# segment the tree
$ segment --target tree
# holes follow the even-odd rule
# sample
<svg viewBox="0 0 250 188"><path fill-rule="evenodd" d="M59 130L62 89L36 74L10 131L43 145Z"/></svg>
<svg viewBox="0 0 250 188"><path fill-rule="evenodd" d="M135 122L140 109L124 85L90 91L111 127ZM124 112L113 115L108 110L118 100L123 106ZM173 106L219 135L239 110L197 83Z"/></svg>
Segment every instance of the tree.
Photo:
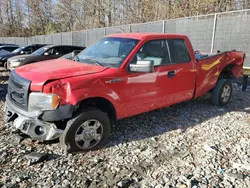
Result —
<svg viewBox="0 0 250 188"><path fill-rule="evenodd" d="M83 0L4 0L0 0L0 25L1 27L0 36L24 36L41 35L59 32L74 31L95 28L114 26L124 24L141 23L151 21L163 20L182 17L208 14L218 12L243 9L250 8L250 0Z"/></svg>

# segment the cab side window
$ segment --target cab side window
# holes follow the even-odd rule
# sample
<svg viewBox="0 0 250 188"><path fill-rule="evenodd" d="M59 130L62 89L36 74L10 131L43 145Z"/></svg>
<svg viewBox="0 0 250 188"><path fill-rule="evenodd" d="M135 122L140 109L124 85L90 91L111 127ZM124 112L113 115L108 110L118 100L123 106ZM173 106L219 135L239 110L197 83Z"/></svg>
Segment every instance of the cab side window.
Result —
<svg viewBox="0 0 250 188"><path fill-rule="evenodd" d="M135 57L133 59L131 63L136 63L138 59L139 60L151 60L154 62L154 66L159 66L169 64L171 63L170 58L169 52L166 40L151 40L153 41L149 41L144 44L137 53Z"/></svg>
<svg viewBox="0 0 250 188"><path fill-rule="evenodd" d="M182 63L187 63L191 61L190 55L188 51L188 49L184 40L185 39L169 39L168 42L170 52L171 56L171 59L172 63L177 63L175 64Z"/></svg>

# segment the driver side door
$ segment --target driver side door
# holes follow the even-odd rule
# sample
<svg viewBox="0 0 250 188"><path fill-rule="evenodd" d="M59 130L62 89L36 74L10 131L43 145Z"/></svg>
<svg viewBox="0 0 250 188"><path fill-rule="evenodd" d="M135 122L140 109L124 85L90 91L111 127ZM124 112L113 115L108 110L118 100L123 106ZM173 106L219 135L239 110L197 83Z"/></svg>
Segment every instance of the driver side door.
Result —
<svg viewBox="0 0 250 188"><path fill-rule="evenodd" d="M171 76L169 76L169 71L171 71L173 67L169 66L170 62L170 58L168 49L167 44L165 39L160 39L156 40L152 40L148 41L143 45L129 64L137 64L139 59L146 60L150 60L154 61L154 72L131 72L128 64L128 70L126 76L123 80L124 84L122 92L122 98L124 106L125 112L127 112L126 116L130 116L142 113L160 108L166 106L173 104L173 94L172 90L173 86L173 82Z"/></svg>

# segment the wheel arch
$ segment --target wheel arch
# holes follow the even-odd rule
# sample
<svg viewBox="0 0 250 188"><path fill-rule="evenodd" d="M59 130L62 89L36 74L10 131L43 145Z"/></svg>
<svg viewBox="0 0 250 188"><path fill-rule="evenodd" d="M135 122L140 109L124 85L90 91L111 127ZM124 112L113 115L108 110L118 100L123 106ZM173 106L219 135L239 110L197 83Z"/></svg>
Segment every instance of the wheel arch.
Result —
<svg viewBox="0 0 250 188"><path fill-rule="evenodd" d="M90 107L95 107L99 109L108 115L108 117L112 120L117 120L117 114L116 109L113 103L109 100L103 97L92 97L84 99L77 104L77 109L76 111L82 110L82 109Z"/></svg>
<svg viewBox="0 0 250 188"><path fill-rule="evenodd" d="M224 66L220 72L219 76L217 81L221 79L232 79L234 77L233 73L233 69L235 66L235 64L229 64L225 66Z"/></svg>

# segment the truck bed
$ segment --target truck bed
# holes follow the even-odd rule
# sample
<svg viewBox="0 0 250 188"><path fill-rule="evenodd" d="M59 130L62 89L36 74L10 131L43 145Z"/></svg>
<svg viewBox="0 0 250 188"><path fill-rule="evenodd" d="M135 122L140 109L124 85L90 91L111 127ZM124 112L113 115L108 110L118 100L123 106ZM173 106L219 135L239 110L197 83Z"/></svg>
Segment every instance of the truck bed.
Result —
<svg viewBox="0 0 250 188"><path fill-rule="evenodd" d="M221 74L222 71L226 71L231 68L233 76L237 78L242 76L244 74L243 73L242 69L245 56L245 54L246 53L233 50L232 51L228 51L216 53L195 53L197 62L196 66L197 72L197 78L196 87L195 98L196 98L204 94L215 86L218 79Z"/></svg>

